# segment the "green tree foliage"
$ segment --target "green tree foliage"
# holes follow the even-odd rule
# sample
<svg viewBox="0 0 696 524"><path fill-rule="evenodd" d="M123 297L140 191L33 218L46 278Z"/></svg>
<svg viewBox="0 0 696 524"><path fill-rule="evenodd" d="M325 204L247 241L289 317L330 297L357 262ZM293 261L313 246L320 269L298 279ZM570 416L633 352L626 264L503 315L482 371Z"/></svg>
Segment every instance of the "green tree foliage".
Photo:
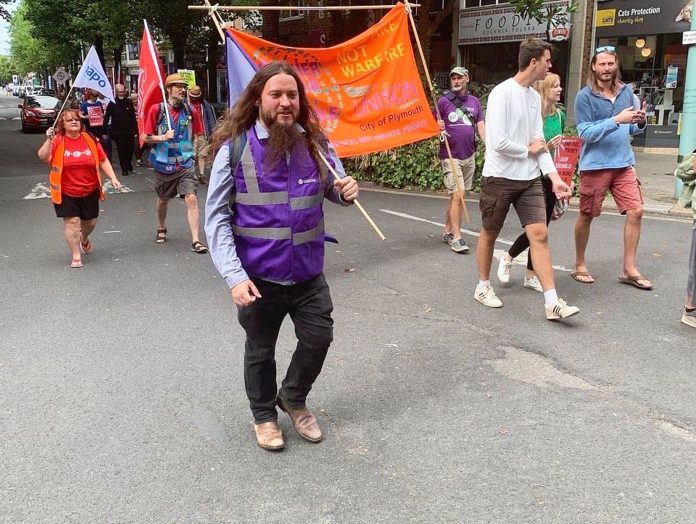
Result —
<svg viewBox="0 0 696 524"><path fill-rule="evenodd" d="M546 0L508 0L512 4L520 15L533 19L540 23L546 22L561 25L568 22L568 13L576 12L578 5L576 0L571 2L567 10L558 5L552 5L545 4Z"/></svg>
<svg viewBox="0 0 696 524"><path fill-rule="evenodd" d="M20 3L11 20L9 29L11 57L17 69L16 73L23 76L32 71L37 71L43 69L45 65L45 57L44 53L46 42L34 36L33 26L26 16L27 7L25 3Z"/></svg>
<svg viewBox="0 0 696 524"><path fill-rule="evenodd" d="M0 55L0 82L7 83L12 82L12 74L18 74L17 68L12 60L9 56Z"/></svg>
<svg viewBox="0 0 696 524"><path fill-rule="evenodd" d="M147 20L151 30L167 38L171 44L174 55L175 66L184 67L187 42L192 34L201 32L208 22L204 22L204 12L189 10L187 5L203 4L203 1L179 0L141 0L135 6L139 18Z"/></svg>

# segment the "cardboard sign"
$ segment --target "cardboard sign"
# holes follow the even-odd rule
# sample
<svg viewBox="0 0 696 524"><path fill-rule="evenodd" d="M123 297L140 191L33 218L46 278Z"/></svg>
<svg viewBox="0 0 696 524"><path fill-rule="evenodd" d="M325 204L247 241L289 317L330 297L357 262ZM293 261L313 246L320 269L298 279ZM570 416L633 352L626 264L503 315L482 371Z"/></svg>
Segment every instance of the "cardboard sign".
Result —
<svg viewBox="0 0 696 524"><path fill-rule="evenodd" d="M554 152L553 160L559 175L564 182L570 186L577 167L583 140L578 137L573 137L567 136L562 138L561 142Z"/></svg>
<svg viewBox="0 0 696 524"><path fill-rule="evenodd" d="M87 108L87 112L89 123L91 127L98 127L103 126L104 122L104 116L103 109L100 104L100 106L90 106Z"/></svg>

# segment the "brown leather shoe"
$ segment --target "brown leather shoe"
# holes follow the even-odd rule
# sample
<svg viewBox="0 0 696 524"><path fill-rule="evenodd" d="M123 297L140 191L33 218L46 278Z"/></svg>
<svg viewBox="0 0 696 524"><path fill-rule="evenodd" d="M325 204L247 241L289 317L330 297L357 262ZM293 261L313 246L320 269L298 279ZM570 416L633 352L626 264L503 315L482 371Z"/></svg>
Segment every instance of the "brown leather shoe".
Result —
<svg viewBox="0 0 696 524"><path fill-rule="evenodd" d="M282 433L277 421L272 421L259 424L254 424L254 428L258 445L262 448L271 451L278 451L283 449L285 445Z"/></svg>
<svg viewBox="0 0 696 524"><path fill-rule="evenodd" d="M322 441L322 434L316 418L312 412L305 406L298 408L290 408L285 402L280 395L277 398L277 404L279 408L290 416L294 427L298 434L304 439L310 442L316 443Z"/></svg>

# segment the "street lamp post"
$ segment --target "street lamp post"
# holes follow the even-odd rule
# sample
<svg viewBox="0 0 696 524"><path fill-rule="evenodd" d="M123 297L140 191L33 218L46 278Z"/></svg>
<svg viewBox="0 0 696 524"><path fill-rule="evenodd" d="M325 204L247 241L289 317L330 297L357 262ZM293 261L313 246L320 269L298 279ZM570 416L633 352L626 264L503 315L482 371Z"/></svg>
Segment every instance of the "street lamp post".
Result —
<svg viewBox="0 0 696 524"><path fill-rule="evenodd" d="M696 45L693 44L689 46L686 71L685 87L683 107L680 128L679 154L678 161L681 162L684 157L692 153L696 148ZM683 184L682 181L675 177L675 196L680 197ZM692 17L691 24L691 32L696 31L696 17Z"/></svg>

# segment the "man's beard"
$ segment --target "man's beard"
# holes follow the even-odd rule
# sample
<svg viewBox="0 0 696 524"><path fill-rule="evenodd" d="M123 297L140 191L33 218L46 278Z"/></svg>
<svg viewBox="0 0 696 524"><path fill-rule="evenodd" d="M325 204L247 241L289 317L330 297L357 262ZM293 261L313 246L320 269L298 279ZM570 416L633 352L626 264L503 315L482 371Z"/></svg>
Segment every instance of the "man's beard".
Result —
<svg viewBox="0 0 696 524"><path fill-rule="evenodd" d="M451 90L456 93L458 93L462 91L463 90L463 86L459 85L460 86L455 86L451 87Z"/></svg>
<svg viewBox="0 0 696 524"><path fill-rule="evenodd" d="M298 127L293 124L289 125L280 124L274 121L270 125L264 122L268 128L269 134L266 145L265 150L264 168L270 170L274 168L279 160L286 154L291 152L303 138L303 134Z"/></svg>

